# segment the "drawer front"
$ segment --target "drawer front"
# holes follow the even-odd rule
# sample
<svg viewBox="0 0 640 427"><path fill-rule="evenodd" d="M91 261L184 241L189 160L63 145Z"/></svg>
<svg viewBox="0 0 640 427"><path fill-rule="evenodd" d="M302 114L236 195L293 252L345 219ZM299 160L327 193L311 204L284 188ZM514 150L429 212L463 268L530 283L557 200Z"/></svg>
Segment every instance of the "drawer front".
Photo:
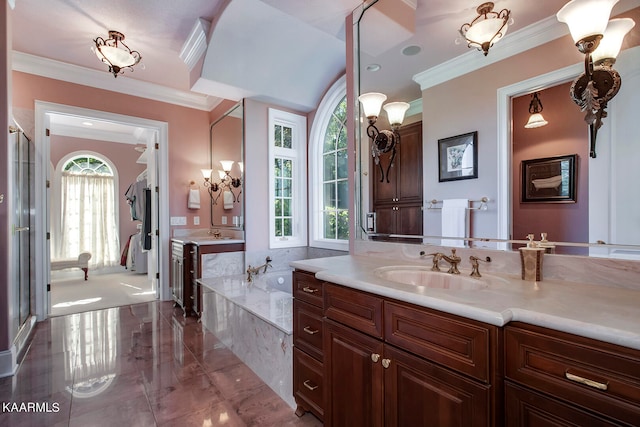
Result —
<svg viewBox="0 0 640 427"><path fill-rule="evenodd" d="M293 297L318 307L322 307L323 299L323 282L319 281L313 274L299 271L293 271Z"/></svg>
<svg viewBox="0 0 640 427"><path fill-rule="evenodd" d="M294 323L293 327L294 333L294 346L306 352L320 361L322 361L323 352L322 349L322 309L298 300L294 300Z"/></svg>
<svg viewBox="0 0 640 427"><path fill-rule="evenodd" d="M490 373L492 352L492 340L496 346L497 328L493 326L424 308L386 301L384 306L385 328L385 341L411 352L417 355L488 383L491 377Z"/></svg>
<svg viewBox="0 0 640 427"><path fill-rule="evenodd" d="M324 391L323 386L323 364L298 349L294 349L293 357L294 359L294 396L298 404L308 409L318 417L322 422L324 413L323 396Z"/></svg>
<svg viewBox="0 0 640 427"><path fill-rule="evenodd" d="M367 334L381 339L383 335L383 299L367 293L336 285L325 283L324 288L324 315L331 319Z"/></svg>
<svg viewBox="0 0 640 427"><path fill-rule="evenodd" d="M505 361L506 377L527 386L550 394L556 397L632 425L640 425L640 351L630 349L530 325L516 324L505 328Z"/></svg>

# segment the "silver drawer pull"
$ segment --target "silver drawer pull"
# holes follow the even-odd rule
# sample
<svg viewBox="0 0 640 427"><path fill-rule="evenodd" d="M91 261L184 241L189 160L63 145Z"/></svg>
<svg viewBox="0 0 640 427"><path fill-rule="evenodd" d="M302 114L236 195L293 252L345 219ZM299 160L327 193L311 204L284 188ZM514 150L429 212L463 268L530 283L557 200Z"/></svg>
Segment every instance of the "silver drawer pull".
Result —
<svg viewBox="0 0 640 427"><path fill-rule="evenodd" d="M389 367L391 362L391 360L389 359L382 359L382 365L385 369Z"/></svg>
<svg viewBox="0 0 640 427"><path fill-rule="evenodd" d="M318 388L318 385L312 385L310 384L310 380L307 380L303 382L303 385L307 388L312 391Z"/></svg>
<svg viewBox="0 0 640 427"><path fill-rule="evenodd" d="M313 335L319 332L320 331L316 329L312 329L308 326L305 326L303 329L305 332L311 335Z"/></svg>
<svg viewBox="0 0 640 427"><path fill-rule="evenodd" d="M608 388L608 384L602 383L572 374L566 371L565 376L568 380L572 381L592 387L601 390L606 391Z"/></svg>
<svg viewBox="0 0 640 427"><path fill-rule="evenodd" d="M311 294L318 292L318 289L315 288L305 287L304 286L303 291L307 293L313 293Z"/></svg>

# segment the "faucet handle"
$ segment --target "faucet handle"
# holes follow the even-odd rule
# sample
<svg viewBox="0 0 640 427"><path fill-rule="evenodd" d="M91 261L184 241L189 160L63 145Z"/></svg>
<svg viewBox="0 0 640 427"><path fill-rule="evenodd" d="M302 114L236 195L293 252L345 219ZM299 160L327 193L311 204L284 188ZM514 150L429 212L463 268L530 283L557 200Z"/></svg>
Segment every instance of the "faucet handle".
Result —
<svg viewBox="0 0 640 427"><path fill-rule="evenodd" d="M484 259L479 258L475 256L471 255L469 259L471 263L472 269L470 276L475 277L481 277L481 275L479 271L479 262L491 262L491 258L488 256Z"/></svg>
<svg viewBox="0 0 640 427"><path fill-rule="evenodd" d="M420 254L421 257L432 256L433 258L433 264L431 270L434 271L441 271L439 267L439 262L443 255L443 254L439 252L427 254L423 251L421 251Z"/></svg>

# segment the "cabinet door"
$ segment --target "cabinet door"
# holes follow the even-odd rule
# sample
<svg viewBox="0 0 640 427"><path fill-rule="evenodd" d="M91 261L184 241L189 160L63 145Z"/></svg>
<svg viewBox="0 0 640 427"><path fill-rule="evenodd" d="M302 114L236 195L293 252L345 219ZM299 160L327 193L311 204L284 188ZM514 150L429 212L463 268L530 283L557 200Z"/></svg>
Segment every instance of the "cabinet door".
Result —
<svg viewBox="0 0 640 427"><path fill-rule="evenodd" d="M386 344L384 352L385 365L389 364L384 373L385 401L385 427L424 426L442 427L455 426L466 426L473 427L490 425L490 398L489 387L480 384L427 361L416 357Z"/></svg>
<svg viewBox="0 0 640 427"><path fill-rule="evenodd" d="M375 427L384 425L382 356L383 344L379 341L349 328L327 319L324 324L325 355L324 359L325 371L325 425L350 427L359 426Z"/></svg>
<svg viewBox="0 0 640 427"><path fill-rule="evenodd" d="M379 205L375 207L376 217L376 232L386 234L396 234L396 221L397 215L395 209L395 205Z"/></svg>
<svg viewBox="0 0 640 427"><path fill-rule="evenodd" d="M405 206L398 206L398 207L395 213L396 217L396 234L413 235L423 235L423 216L422 205L421 203L417 205Z"/></svg>
<svg viewBox="0 0 640 427"><path fill-rule="evenodd" d="M183 267L182 258L178 256L173 256L172 258L171 279L172 293L175 301L181 306L183 306Z"/></svg>
<svg viewBox="0 0 640 427"><path fill-rule="evenodd" d="M422 122L416 123L404 126L399 130L401 137L401 141L399 145L397 167L391 169L398 169L395 173L397 178L397 197L399 201L407 202L414 201L422 202L423 198L423 181L422 164L423 160L422 139Z"/></svg>

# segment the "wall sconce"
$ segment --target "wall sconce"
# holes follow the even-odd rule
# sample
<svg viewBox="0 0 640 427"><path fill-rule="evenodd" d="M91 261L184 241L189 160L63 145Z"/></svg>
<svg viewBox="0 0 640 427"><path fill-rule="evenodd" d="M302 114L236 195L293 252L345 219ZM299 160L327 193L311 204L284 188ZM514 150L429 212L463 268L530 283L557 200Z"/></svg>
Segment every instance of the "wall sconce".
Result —
<svg viewBox="0 0 640 427"><path fill-rule="evenodd" d="M109 71L117 78L117 74L123 74L125 69L129 69L133 72L133 66L137 65L141 60L141 56L139 52L131 50L123 41L125 37L123 33L112 30L108 32L109 38L106 40L100 37L94 38L95 47L94 51L99 59L109 67Z"/></svg>
<svg viewBox="0 0 640 427"><path fill-rule="evenodd" d="M543 117L541 113L543 109L542 104L538 96L538 92L536 92L532 95L532 99L529 106L529 112L531 115L527 123L524 127L528 129L541 127L547 125L548 123Z"/></svg>
<svg viewBox="0 0 640 427"><path fill-rule="evenodd" d="M372 154L375 164L379 166L381 174L381 183L386 179L389 184L389 171L393 164L396 153L396 145L400 143L400 136L397 131L403 122L405 113L409 109L410 105L405 102L393 102L382 105L387 98L387 96L381 93L370 92L361 95L357 98L361 103L363 107L363 111L368 120L367 134L371 140L372 144ZM382 108L386 110L391 130L378 130L375 124ZM381 160L381 154L391 152L391 156L385 173Z"/></svg>
<svg viewBox="0 0 640 427"><path fill-rule="evenodd" d="M510 10L504 9L499 12L493 12L494 2L485 2L476 8L478 15L471 23L466 23L462 25L459 31L460 35L466 40L469 48L474 47L482 51L486 57L489 49L506 35L510 21ZM455 43L459 43L459 38Z"/></svg>
<svg viewBox="0 0 640 427"><path fill-rule="evenodd" d="M235 178L231 176L231 170L234 162L229 160L221 160L220 163L222 166L223 170L218 170L219 181L214 183L211 177L213 170L211 169L201 169L205 181L204 185L207 189L211 198L212 204L216 204L220 196L224 191L228 191L232 194L234 202L239 202L240 190L236 196L234 190L242 186L241 178ZM242 175L243 171L243 166L242 162L238 162Z"/></svg>
<svg viewBox="0 0 640 427"><path fill-rule="evenodd" d="M579 51L585 55L584 67L586 71L573 82L570 91L570 96L586 115L584 120L590 126L590 157L597 158L595 149L598 129L602 126L602 119L607 117L606 107L608 102L618 93L621 85L621 78L618 72L612 68L625 36L636 23L630 18L609 20L612 9L619 0L572 0L560 9L556 15L558 20L567 24L572 37Z"/></svg>

